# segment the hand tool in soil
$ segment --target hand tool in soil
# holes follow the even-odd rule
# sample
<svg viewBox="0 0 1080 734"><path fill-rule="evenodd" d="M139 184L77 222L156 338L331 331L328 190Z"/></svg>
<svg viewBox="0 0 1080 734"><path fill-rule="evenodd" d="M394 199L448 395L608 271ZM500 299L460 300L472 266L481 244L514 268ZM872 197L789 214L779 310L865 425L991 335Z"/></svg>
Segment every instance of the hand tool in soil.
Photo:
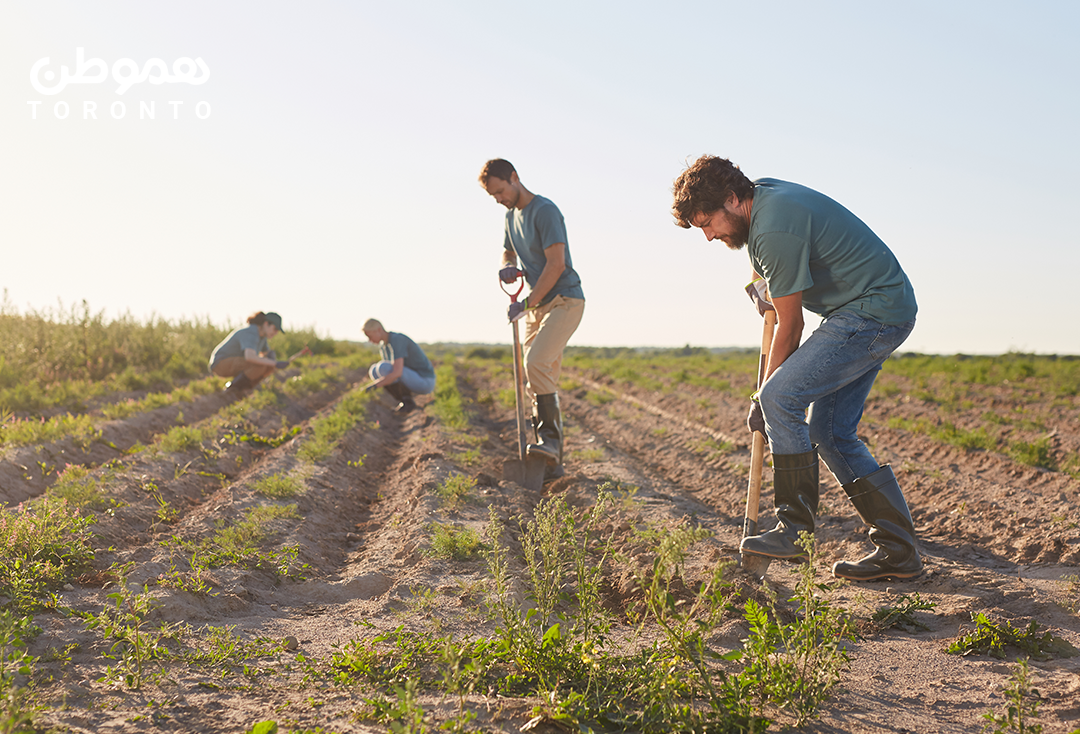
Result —
<svg viewBox="0 0 1080 734"><path fill-rule="evenodd" d="M513 369L515 385L515 394L519 459L504 462L503 471L504 480L512 481L530 490L542 491L546 466L546 462L543 458L527 456L527 421L525 407L524 374L518 325L516 320L511 322L513 338ZM520 285L515 292L511 292L500 278L500 287L509 295L512 304L517 302L517 298L525 286L524 274L519 272Z"/></svg>
<svg viewBox="0 0 1080 734"><path fill-rule="evenodd" d="M758 519L766 437L762 433L754 431L752 442L751 463L745 511L743 538L758 535ZM757 390L763 386L777 320L776 311L765 309L763 315L764 323L757 381ZM769 557L748 553L740 553L740 566L758 579L763 579L772 561Z"/></svg>

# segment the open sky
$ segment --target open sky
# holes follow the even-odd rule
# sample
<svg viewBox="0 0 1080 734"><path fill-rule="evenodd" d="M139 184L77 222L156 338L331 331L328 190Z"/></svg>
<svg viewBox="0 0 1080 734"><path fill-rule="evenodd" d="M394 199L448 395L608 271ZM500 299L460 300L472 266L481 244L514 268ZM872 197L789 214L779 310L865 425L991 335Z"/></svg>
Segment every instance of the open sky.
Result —
<svg viewBox="0 0 1080 734"><path fill-rule="evenodd" d="M286 323L344 339L363 339L360 326L370 315L422 342L509 342L504 297L497 281L504 211L475 181L485 159L508 157L528 188L560 205L588 305L572 344L601 346L755 346L761 323L742 290L750 272L747 256L672 224L670 186L687 162L706 152L730 158L750 176L797 181L832 196L865 220L893 249L914 285L920 306L918 325L902 350L947 354L1025 352L1080 354L1076 284L1080 268L1080 236L1071 222L1080 206L1080 43L1080 2L917 1L900 3L852 1L696 2L339 2L0 0L0 286L20 312L86 302L109 315L203 317L236 326L253 310L278 310ZM77 80L76 49L122 76L149 71L149 78L122 91L111 73L97 83L90 65L81 81L57 90L64 65ZM153 84L167 69L177 80Z"/></svg>

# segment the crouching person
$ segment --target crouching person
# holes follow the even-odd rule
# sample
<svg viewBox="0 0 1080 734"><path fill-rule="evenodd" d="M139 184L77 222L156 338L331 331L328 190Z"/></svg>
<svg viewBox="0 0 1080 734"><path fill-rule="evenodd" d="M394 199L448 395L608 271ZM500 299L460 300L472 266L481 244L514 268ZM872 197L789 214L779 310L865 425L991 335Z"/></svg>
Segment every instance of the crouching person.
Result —
<svg viewBox="0 0 1080 734"><path fill-rule="evenodd" d="M394 411L404 414L417 408L413 395L424 395L432 393L435 388L435 373L430 361L420 347L410 338L404 334L386 331L381 322L375 319L368 319L363 326L363 332L369 341L379 345L381 359L369 368L369 376L372 381L371 388L382 387L399 402Z"/></svg>
<svg viewBox="0 0 1080 734"><path fill-rule="evenodd" d="M277 369L283 369L289 365L289 360L278 360L267 342L279 333L283 333L281 316L276 313L259 311L248 317L246 326L235 329L213 350L209 362L211 372L220 377L232 378L226 385L226 391L230 396L238 397L250 392L262 380Z"/></svg>

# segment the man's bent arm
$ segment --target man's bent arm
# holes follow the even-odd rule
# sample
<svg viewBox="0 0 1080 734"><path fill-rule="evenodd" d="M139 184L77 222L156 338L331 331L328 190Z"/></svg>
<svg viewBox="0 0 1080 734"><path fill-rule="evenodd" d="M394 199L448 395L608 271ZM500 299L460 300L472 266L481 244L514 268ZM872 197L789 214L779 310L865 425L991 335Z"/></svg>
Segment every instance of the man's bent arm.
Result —
<svg viewBox="0 0 1080 734"><path fill-rule="evenodd" d="M546 263L535 285L527 297L530 308L538 305L556 283L565 270L565 253L566 247L565 243L555 243L545 249Z"/></svg>
<svg viewBox="0 0 1080 734"><path fill-rule="evenodd" d="M773 298L772 302L777 314L777 326L769 357L766 379L799 347L804 325L802 306L802 291L782 297Z"/></svg>

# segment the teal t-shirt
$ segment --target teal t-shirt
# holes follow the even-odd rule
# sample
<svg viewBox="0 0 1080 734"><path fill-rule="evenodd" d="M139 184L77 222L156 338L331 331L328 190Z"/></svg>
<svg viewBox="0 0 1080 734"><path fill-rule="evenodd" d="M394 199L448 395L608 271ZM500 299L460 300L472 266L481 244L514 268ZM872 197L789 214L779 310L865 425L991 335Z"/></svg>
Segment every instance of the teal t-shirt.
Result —
<svg viewBox="0 0 1080 734"><path fill-rule="evenodd" d="M769 178L756 180L747 248L753 268L764 277L774 298L802 291L803 307L824 317L839 311L853 312L884 324L903 324L915 318L917 306L912 285L891 250L865 223L836 201L805 186Z"/></svg>
<svg viewBox="0 0 1080 734"><path fill-rule="evenodd" d="M222 359L230 357L243 357L246 349L253 349L258 353L264 353L269 351L268 341L258 333L259 325L251 324L234 330L215 348L211 355L209 363L211 370L215 364Z"/></svg>
<svg viewBox="0 0 1080 734"><path fill-rule="evenodd" d="M425 378L434 378L434 372L431 362L417 344L410 338L402 333L388 332L389 336L388 341L380 345L380 358L384 361L393 363L396 359L403 358L403 365Z"/></svg>
<svg viewBox="0 0 1080 734"><path fill-rule="evenodd" d="M513 208L507 212L504 248L516 254L525 272L529 286L534 288L547 261L544 250L554 244L565 243L565 269L559 278L540 304L530 304L530 306L542 305L558 295L575 298L584 299L580 278L573 268L569 244L563 217L555 204L545 197L536 196L521 210Z"/></svg>

